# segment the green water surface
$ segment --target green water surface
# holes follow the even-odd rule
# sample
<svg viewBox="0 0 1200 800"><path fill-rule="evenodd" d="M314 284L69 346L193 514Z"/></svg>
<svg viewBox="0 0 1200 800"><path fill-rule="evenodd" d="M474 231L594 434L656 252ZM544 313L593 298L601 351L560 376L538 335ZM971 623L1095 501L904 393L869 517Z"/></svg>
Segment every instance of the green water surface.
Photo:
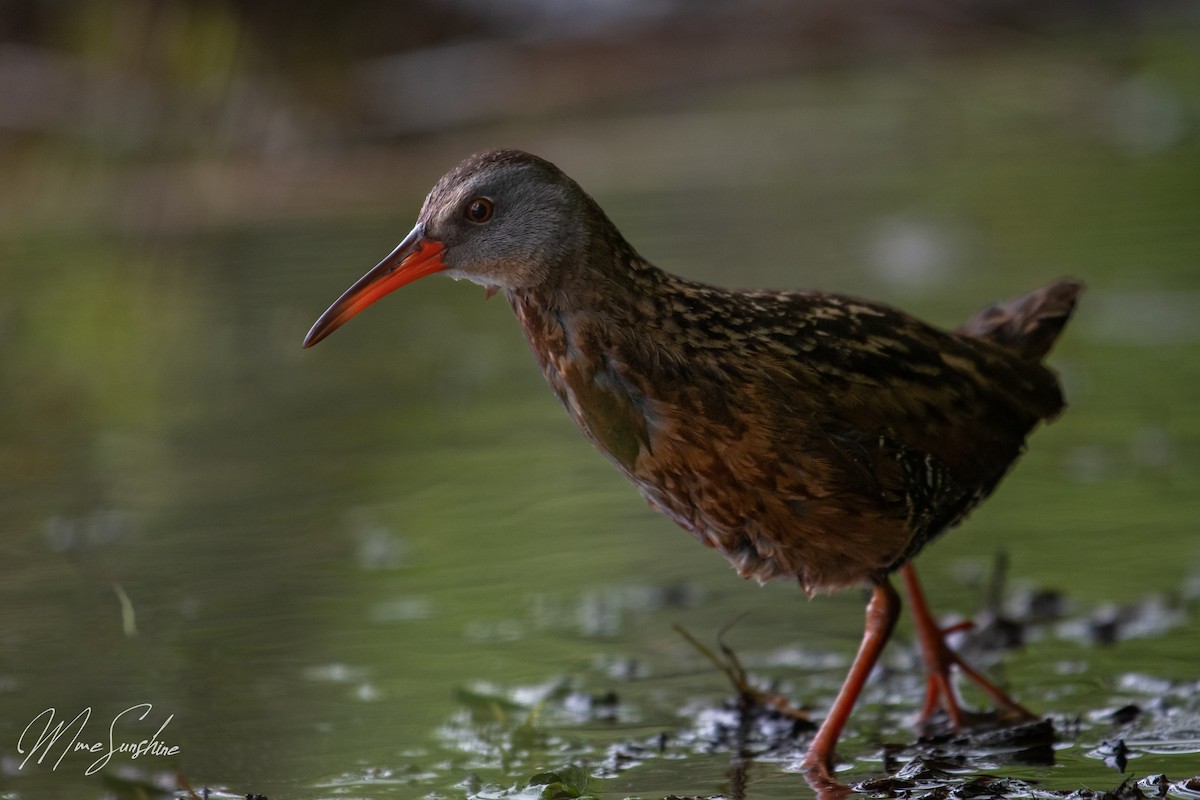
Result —
<svg viewBox="0 0 1200 800"><path fill-rule="evenodd" d="M538 773L580 764L597 796L805 796L794 760L764 758L735 781L728 750L681 747L625 763L615 751L682 735L731 694L725 680L671 626L713 643L721 630L754 673L819 711L830 702L861 632L862 594L807 600L791 585L750 585L647 505L579 435L542 381L503 299L485 302L479 287L431 278L387 299L310 352L299 341L319 312L406 233L430 182L452 163L438 150L391 198L293 219L269 217L165 229L67 223L5 230L0 256L0 797L135 797L138 782L174 786L176 769L194 786L280 798L501 796ZM997 552L1007 556L1007 589L1056 588L1068 600L1064 621L1043 625L992 669L1033 709L1054 715L1062 736L1055 766L979 766L1051 788L1113 787L1123 778L1091 751L1115 730L1095 715L1134 702L1177 726L1178 753L1131 734L1130 773L1199 774L1200 588L1200 139L1194 61L1129 68L1096 55L1029 54L961 56L899 74L888 68L778 78L676 98L670 109L614 108L591 117L461 133L462 152L507 143L541 151L583 182L645 256L671 270L723 284L815 287L873 296L951 326L988 302L1070 274L1088 282L1088 293L1051 362L1062 372L1072 408L1031 440L1030 451L994 498L920 559L932 603L960 617L979 612ZM880 774L877 741L904 742L921 694L905 621L887 658L896 674L872 688L841 746L853 780ZM51 750L39 764L17 751L23 731L49 707L60 721L92 709L78 741L107 750L111 720L141 703L153 704L113 722L116 743L158 736L175 755L119 753L90 776L97 753ZM1177 137L1136 136L1118 91L1151 80L1184 119ZM1087 623L1133 608L1114 645L1096 645Z"/></svg>

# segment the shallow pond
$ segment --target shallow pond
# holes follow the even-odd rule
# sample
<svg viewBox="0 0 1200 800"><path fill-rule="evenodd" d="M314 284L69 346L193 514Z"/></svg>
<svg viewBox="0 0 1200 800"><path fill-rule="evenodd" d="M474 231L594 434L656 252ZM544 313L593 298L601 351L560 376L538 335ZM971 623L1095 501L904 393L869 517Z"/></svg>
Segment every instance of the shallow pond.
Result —
<svg viewBox="0 0 1200 800"><path fill-rule="evenodd" d="M997 593L1007 615L1026 622L1024 647L982 654L983 666L1057 726L1053 763L1021 764L989 753L959 765L965 777L986 772L1060 790L1116 787L1111 742L1125 741L1129 776L1200 774L1200 491L1200 164L1195 135L1150 145L1104 123L1129 77L1086 60L1064 63L1033 54L1008 61L958 60L917 76L879 71L777 80L679 99L671 113L618 109L592 119L458 135L456 153L412 143L411 174L389 197L322 214L142 230L76 225L9 230L0 242L5 295L0 301L0 796L13 798L129 796L183 779L220 797L257 792L272 798L542 796L531 777L556 770L566 786L603 797L685 795L803 797L795 750L742 755L729 743L728 682L673 626L714 647L720 635L759 680L821 713L833 697L862 629L862 593L807 600L791 585L750 585L647 506L575 430L541 380L504 300L484 303L481 288L431 278L388 299L310 352L298 344L316 315L406 232L428 185L461 154L504 140L545 153L588 187L642 253L666 268L723 284L821 287L880 298L949 326L993 299L1069 274L1085 279L1090 291L1051 362L1062 372L1073 408L1033 438L1030 451L993 499L920 559L935 610L985 619ZM854 782L903 765L881 762L881 743L908 746L922 688L906 620L839 748ZM29 731L41 731L49 708L89 750L66 750L71 733L30 757ZM103 755L115 743L156 738L178 752Z"/></svg>

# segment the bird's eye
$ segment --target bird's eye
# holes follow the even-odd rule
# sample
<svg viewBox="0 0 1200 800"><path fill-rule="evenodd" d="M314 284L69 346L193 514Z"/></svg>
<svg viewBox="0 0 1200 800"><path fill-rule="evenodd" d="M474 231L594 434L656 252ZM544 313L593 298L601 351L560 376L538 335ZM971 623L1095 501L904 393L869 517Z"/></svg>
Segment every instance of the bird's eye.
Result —
<svg viewBox="0 0 1200 800"><path fill-rule="evenodd" d="M491 200L483 197L479 197L468 203L465 209L465 217L470 221L476 223L484 223L491 219L494 211L494 206Z"/></svg>

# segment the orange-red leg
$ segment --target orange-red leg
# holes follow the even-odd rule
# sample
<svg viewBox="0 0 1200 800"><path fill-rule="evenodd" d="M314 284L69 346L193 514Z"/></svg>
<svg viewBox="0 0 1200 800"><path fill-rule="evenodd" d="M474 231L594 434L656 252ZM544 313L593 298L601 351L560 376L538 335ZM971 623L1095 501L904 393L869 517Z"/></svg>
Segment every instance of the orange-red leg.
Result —
<svg viewBox="0 0 1200 800"><path fill-rule="evenodd" d="M927 689L920 719L924 724L939 706L947 712L952 727L959 730L964 724L964 713L950 678L950 669L956 666L985 692L998 707L1006 708L1026 719L1035 719L1033 715L1010 698L994 684L964 662L945 642L945 632L938 627L929 610L915 570L910 562L901 568L902 574L924 659L928 677Z"/></svg>
<svg viewBox="0 0 1200 800"><path fill-rule="evenodd" d="M846 678L834 702L810 745L803 763L810 782L826 786L834 782L832 777L834 750L840 735L871 672L892 633L900 611L900 598L886 578L882 578L876 585L866 611L866 622L862 642Z"/></svg>

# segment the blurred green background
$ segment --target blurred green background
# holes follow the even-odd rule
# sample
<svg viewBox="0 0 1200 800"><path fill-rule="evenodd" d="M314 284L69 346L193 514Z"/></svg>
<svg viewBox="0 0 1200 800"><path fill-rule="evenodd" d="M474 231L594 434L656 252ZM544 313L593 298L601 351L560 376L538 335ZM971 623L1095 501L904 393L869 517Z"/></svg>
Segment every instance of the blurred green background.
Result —
<svg viewBox="0 0 1200 800"><path fill-rule="evenodd" d="M707 642L737 619L727 639L754 669L817 710L828 705L861 630L861 594L806 601L791 585L752 586L659 515L580 437L545 386L503 300L485 304L479 288L429 279L388 299L311 352L299 345L315 316L407 233L428 187L463 156L495 146L521 147L553 160L591 192L644 256L672 271L724 285L823 288L886 300L949 327L987 303L1069 274L1087 281L1089 293L1054 356L1073 407L1043 432L995 498L921 558L932 603L963 616L979 612L996 553L1006 554L1009 589L1057 589L1067 607L1005 658L1002 673L1030 707L1057 715L1065 733L1057 765L1013 772L1056 789L1120 782L1094 749L1114 732L1102 712L1132 702L1155 710L1147 730L1117 731L1134 743L1134 773L1196 774L1200 571L1200 17L1192 3L967 1L958 4L500 0L333 2L0 2L0 795L9 798L137 796L178 782L276 798L515 796L534 773L582 763L600 797L678 794L793 797L806 791L787 758L761 760L747 786L730 778L730 754L698 747L622 761L613 748L682 731L729 693L723 678L670 628L678 622ZM920 695L905 622L887 658L913 691L868 696L842 748L860 778L878 772L877 741L903 741ZM81 742L105 742L113 716L142 702L154 710L114 725L118 742L160 735L176 755L118 756L89 776L94 755L51 748L29 759L28 723L49 707L65 722L92 708Z"/></svg>

